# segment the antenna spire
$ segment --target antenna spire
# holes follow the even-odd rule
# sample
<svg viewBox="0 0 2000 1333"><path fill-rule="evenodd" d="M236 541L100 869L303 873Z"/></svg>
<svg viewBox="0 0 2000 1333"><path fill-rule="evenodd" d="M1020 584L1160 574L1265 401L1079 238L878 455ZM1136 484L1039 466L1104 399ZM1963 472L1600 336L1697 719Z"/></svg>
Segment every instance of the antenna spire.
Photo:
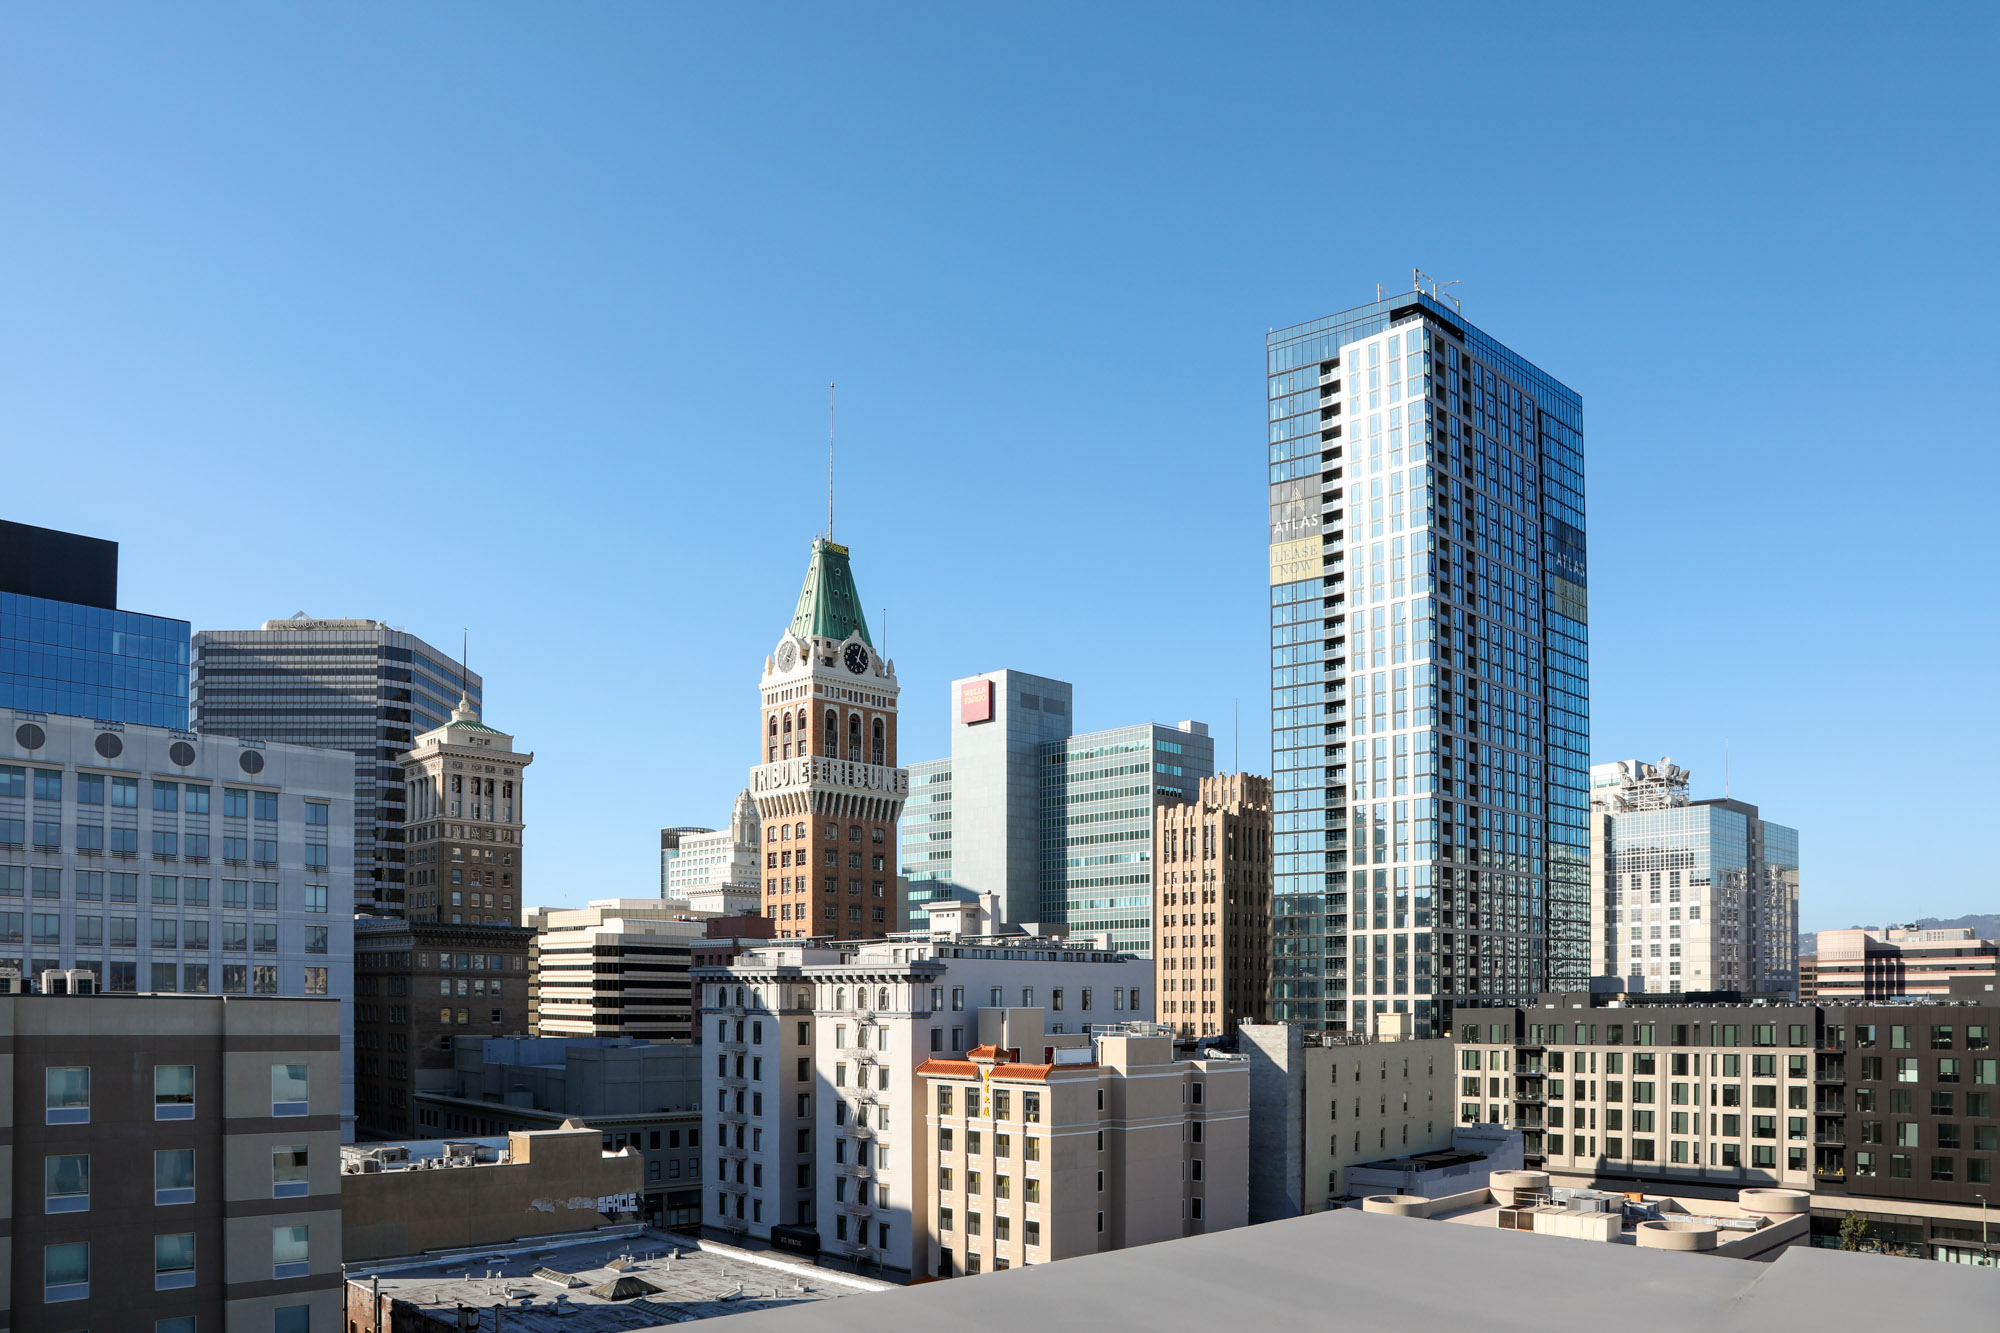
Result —
<svg viewBox="0 0 2000 1333"><path fill-rule="evenodd" d="M832 542L834 532L834 468L835 382L829 381L829 432L828 455L828 510L827 539Z"/></svg>

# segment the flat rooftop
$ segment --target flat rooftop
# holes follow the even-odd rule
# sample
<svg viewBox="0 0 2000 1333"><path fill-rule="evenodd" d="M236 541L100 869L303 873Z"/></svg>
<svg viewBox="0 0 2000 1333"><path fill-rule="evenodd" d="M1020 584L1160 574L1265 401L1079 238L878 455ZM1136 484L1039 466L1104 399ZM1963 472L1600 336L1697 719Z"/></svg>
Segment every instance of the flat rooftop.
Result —
<svg viewBox="0 0 2000 1333"><path fill-rule="evenodd" d="M1583 1243L1340 1210L1103 1254L894 1290L862 1301L819 1301L744 1315L729 1333L1020 1333L1024 1329L1110 1329L1149 1333L1185 1329L1377 1328L1458 1333L1547 1333L1552 1328L1666 1324L1713 1333L1769 1333L1773 1330L1992 1326L1994 1275L1957 1265L1793 1247L1768 1264L1720 1258L1700 1262L1666 1251Z"/></svg>
<svg viewBox="0 0 2000 1333"><path fill-rule="evenodd" d="M434 1313L455 1326L457 1309L505 1307L503 1327L510 1333L592 1333L655 1329L687 1321L811 1304L890 1291L889 1285L821 1269L781 1255L743 1250L652 1228L624 1228L612 1233L540 1238L517 1245L347 1265L347 1280L366 1285L378 1277L382 1293Z"/></svg>
<svg viewBox="0 0 2000 1333"><path fill-rule="evenodd" d="M1636 1245L1635 1222L1648 1220L1677 1219L1713 1222L1724 1240L1752 1235L1772 1224L1763 1215L1744 1209L1734 1202L1718 1198L1674 1196L1634 1191L1555 1188L1553 1206L1545 1205L1545 1210L1559 1214L1569 1211L1563 1201L1573 1194L1599 1197L1605 1201L1604 1211L1623 1216L1623 1226L1614 1243L1630 1246ZM1500 1213L1511 1205L1485 1203L1434 1214L1427 1220L1498 1229L1501 1225Z"/></svg>

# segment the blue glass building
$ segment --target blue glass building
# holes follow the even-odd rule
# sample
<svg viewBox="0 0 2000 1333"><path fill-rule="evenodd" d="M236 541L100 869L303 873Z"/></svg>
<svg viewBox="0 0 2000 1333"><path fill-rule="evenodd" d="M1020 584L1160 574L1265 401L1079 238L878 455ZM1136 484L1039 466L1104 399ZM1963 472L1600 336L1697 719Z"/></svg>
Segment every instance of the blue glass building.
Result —
<svg viewBox="0 0 2000 1333"><path fill-rule="evenodd" d="M1588 737L1587 588L1580 397L1428 294L1412 291L1269 335L1267 344L1275 878L1272 1011L1277 1020L1364 1031L1378 1012L1411 1013L1426 1031L1447 1031L1454 1006L1530 1003L1539 991L1585 989L1591 971L1587 764Z"/></svg>
<svg viewBox="0 0 2000 1333"><path fill-rule="evenodd" d="M190 625L184 621L116 609L117 545L112 542L0 520L0 706L20 712L54 713L111 721L186 729L188 723Z"/></svg>

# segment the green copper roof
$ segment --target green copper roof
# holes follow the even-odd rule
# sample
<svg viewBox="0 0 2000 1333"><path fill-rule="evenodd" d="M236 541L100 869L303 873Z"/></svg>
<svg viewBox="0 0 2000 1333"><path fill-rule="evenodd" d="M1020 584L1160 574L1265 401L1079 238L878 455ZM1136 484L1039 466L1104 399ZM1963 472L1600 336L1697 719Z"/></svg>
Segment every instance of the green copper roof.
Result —
<svg viewBox="0 0 2000 1333"><path fill-rule="evenodd" d="M791 629L793 635L842 640L854 633L866 644L873 648L850 566L848 548L817 537L813 543L811 559Z"/></svg>

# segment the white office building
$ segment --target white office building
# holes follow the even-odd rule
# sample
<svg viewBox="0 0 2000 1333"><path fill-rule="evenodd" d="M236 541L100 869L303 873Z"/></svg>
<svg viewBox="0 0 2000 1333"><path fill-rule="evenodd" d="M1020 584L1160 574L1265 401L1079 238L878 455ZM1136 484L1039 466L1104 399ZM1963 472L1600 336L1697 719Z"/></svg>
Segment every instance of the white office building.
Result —
<svg viewBox="0 0 2000 1333"><path fill-rule="evenodd" d="M757 808L746 788L735 801L728 828L716 831L683 830L679 832L677 853L667 864L663 898L692 910L715 915L755 914L762 909L762 824Z"/></svg>
<svg viewBox="0 0 2000 1333"><path fill-rule="evenodd" d="M714 1230L795 1245L806 1237L865 1271L902 1279L928 1269L934 1164L920 1154L924 1114L914 1070L933 1055L962 1056L980 1041L980 1014L989 1009L1041 1009L1051 1035L1153 1016L1151 963L1091 942L995 934L990 909L968 905L937 924L944 934L822 944L780 943L752 949L726 967L697 969L704 1048L704 1117L711 1160L703 1223Z"/></svg>
<svg viewBox="0 0 2000 1333"><path fill-rule="evenodd" d="M0 730L0 963L31 979L47 969L87 968L107 992L328 996L341 998L341 1115L345 1139L353 1132L353 921L350 903L354 772L352 756L340 751L233 739L174 729L15 711Z"/></svg>
<svg viewBox="0 0 2000 1333"><path fill-rule="evenodd" d="M1660 993L1725 991L1797 997L1798 830L1761 819L1757 806L1728 798L1693 801L1688 796L1689 771L1664 759L1657 764L1626 760L1592 766L1590 827L1594 949L1600 974L1619 978L1627 990Z"/></svg>

